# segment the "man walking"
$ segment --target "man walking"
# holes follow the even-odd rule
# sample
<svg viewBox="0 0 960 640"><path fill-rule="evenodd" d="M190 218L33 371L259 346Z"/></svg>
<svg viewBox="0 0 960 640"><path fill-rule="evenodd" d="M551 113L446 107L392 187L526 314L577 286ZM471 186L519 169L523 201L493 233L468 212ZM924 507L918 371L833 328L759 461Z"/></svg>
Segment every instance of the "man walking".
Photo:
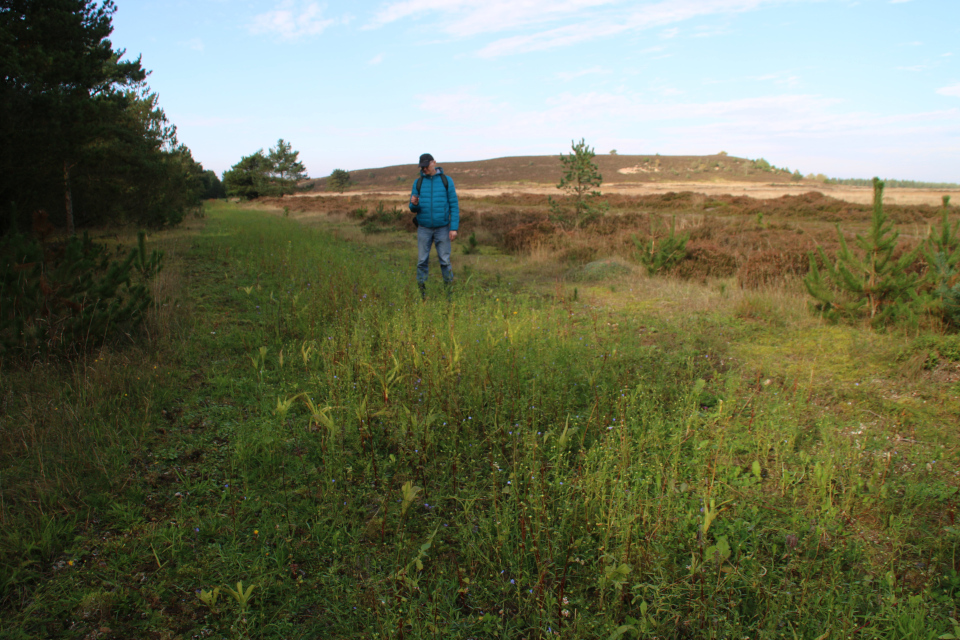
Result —
<svg viewBox="0 0 960 640"><path fill-rule="evenodd" d="M443 280L448 289L449 296L454 277L450 262L451 242L456 239L459 222L459 205L453 181L443 173L443 169L437 166L432 154L422 154L419 161L420 176L412 186L409 209L417 214L415 219L418 226L418 248L417 283L422 297L426 298L426 283L428 276L428 265L431 248L435 244Z"/></svg>

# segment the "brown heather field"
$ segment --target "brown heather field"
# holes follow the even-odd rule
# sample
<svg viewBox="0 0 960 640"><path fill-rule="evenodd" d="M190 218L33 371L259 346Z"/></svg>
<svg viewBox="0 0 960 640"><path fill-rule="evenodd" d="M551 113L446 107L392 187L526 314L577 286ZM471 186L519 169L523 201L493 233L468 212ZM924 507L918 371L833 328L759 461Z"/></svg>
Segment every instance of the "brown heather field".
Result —
<svg viewBox="0 0 960 640"><path fill-rule="evenodd" d="M756 161L718 154L713 156L599 155L594 158L604 179L602 191L608 194L638 196L690 191L711 196L728 195L767 199L816 191L835 199L861 204L871 204L872 188L825 184L822 180L796 179L789 171L773 167L765 168ZM524 156L469 162L440 162L446 173L454 179L461 195L480 197L513 193L556 195L561 166L557 156ZM387 167L350 171L352 186L342 195L407 195L418 170L414 163ZM914 205L918 204L939 205L942 194L951 195L956 203L960 198L960 190L908 189L887 188L884 200L890 204ZM326 178L308 180L304 185L311 190L301 195L310 196L325 193Z"/></svg>
<svg viewBox="0 0 960 640"><path fill-rule="evenodd" d="M553 278L598 260L615 260L636 268L636 244L665 236L674 220L678 231L689 234L688 257L672 271L674 276L703 282L711 278L735 277L739 287L752 288L804 275L808 268L808 253L822 246L829 256L838 248L837 224L849 241L865 229L870 217L870 204L832 197L815 191L764 198L694 190L638 195L610 189L598 200L608 208L605 214L574 230L571 219L561 220L551 214L548 198L553 197L565 211L572 210L572 201L555 190L550 196L538 189L497 193L494 189L461 190L461 240L473 235L486 252L494 251L519 256L536 256L541 275ZM303 195L295 198L263 198L250 206L285 209L291 217L320 224L341 220L344 234L362 231L364 236L387 231L413 231L404 193L384 192L357 192L341 195ZM928 203L886 204L886 210L900 231L903 250L909 250L928 235L932 225L939 220L941 208ZM915 269L924 270L919 259ZM684 185L696 189L706 185Z"/></svg>

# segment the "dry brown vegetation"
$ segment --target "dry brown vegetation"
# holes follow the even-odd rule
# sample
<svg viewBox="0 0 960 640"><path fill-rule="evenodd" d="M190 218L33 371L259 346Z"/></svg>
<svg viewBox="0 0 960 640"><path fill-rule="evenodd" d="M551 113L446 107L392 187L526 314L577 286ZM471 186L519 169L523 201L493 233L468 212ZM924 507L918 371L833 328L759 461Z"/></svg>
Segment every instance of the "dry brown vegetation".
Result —
<svg viewBox="0 0 960 640"><path fill-rule="evenodd" d="M790 181L792 174L788 171L769 166L763 162L723 155L700 156L604 155L594 157L606 184L623 185L645 183L657 183L681 180L731 180L750 182ZM441 162L446 172L455 178L459 187L472 188L501 184L555 184L561 172L561 165L558 155L510 157L468 162ZM394 189L400 184L407 188L412 176L418 175L415 163L378 168L350 171L352 187L357 190ZM326 177L308 182L316 191L326 188Z"/></svg>
<svg viewBox="0 0 960 640"><path fill-rule="evenodd" d="M636 263L636 243L664 237L674 223L678 232L690 235L686 258L671 271L673 275L687 279L735 276L741 288L756 288L805 274L809 264L808 254L820 246L831 256L838 246L837 223L850 241L864 229L870 218L870 206L844 201L816 192L767 199L686 192L636 196L617 194L604 195L600 200L607 212L575 232L568 221L551 214L547 195L517 192L479 197L461 195L461 236L475 235L479 243L513 255L537 253L562 265L578 266L607 256ZM344 216L361 220L365 232L395 229L413 231L404 200L394 196L364 194L346 197L320 196L260 200L255 205L286 209L293 217ZM904 249L925 238L940 209L927 204L893 205L885 207L890 217L900 228ZM555 198L562 208L572 209L572 203L564 197ZM380 204L393 214L379 217L374 213Z"/></svg>
<svg viewBox="0 0 960 640"><path fill-rule="evenodd" d="M717 154L711 156L597 155L595 161L604 179L602 189L607 195L654 196L690 191L708 196L749 196L755 199L774 199L784 196L800 196L810 191L817 191L838 200L865 205L872 203L872 187L834 184L821 175L802 178L784 169L774 167L762 161ZM441 162L446 173L454 178L459 194L477 197L496 196L521 191L528 195L556 195L556 185L561 173L560 157L553 155L502 158L469 162ZM405 196L418 172L414 164L350 171L351 182L345 195ZM955 201L960 200L960 191L923 188L888 188L885 193L885 203L904 205L926 204L937 207L943 193L951 194ZM300 183L301 195L327 193L326 177Z"/></svg>

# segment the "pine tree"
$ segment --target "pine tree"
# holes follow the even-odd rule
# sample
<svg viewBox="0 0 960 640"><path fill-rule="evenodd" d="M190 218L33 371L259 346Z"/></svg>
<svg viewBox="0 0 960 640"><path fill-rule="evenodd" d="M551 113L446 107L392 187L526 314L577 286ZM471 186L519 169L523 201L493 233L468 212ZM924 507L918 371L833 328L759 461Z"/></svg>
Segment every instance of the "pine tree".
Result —
<svg viewBox="0 0 960 640"><path fill-rule="evenodd" d="M74 0L41 1L19 0L3 3L0 18L0 57L3 61L3 71L0 75L0 138L0 206L14 199L28 201L36 198L30 191L50 191L58 184L68 233L74 234L74 204L78 178L87 171L91 152L106 139L115 137L116 125L131 99L128 89L143 82L147 75L139 60L123 61L123 50L114 50L109 37L113 29L112 18L116 8L112 1Z"/></svg>
<svg viewBox="0 0 960 640"><path fill-rule="evenodd" d="M940 229L932 229L924 249L924 256L928 265L928 273L933 289L932 307L935 312L939 312L947 322L956 327L960 326L960 234L960 220L951 225L948 218L950 196L943 196L943 205Z"/></svg>
<svg viewBox="0 0 960 640"><path fill-rule="evenodd" d="M906 270L917 259L920 247L904 254L898 259L894 259L899 234L893 227L882 207L883 182L874 177L874 198L870 229L866 236L857 235L854 241L861 252L854 252L848 245L838 225L837 229L840 248L833 265L819 246L817 252L826 274L826 279L821 275L817 257L811 251L809 255L810 271L804 281L807 290L818 302L815 307L829 318L867 316L875 326L896 319L914 319L920 302L916 289L919 276Z"/></svg>
<svg viewBox="0 0 960 640"><path fill-rule="evenodd" d="M327 181L327 188L342 193L351 183L350 173L345 170L341 169L334 169L329 177Z"/></svg>
<svg viewBox="0 0 960 640"><path fill-rule="evenodd" d="M229 170L224 173L222 183L227 197L238 197L246 199L254 199L268 194L270 186L268 179L271 168L270 160L266 157L261 149L253 154L244 157Z"/></svg>
<svg viewBox="0 0 960 640"><path fill-rule="evenodd" d="M686 244L689 238L689 234L676 235L675 216L671 223L669 234L658 241L654 236L648 244L642 243L634 234L632 238L637 250L636 257L646 268L648 275L654 275L659 272L666 271L675 266L686 257Z"/></svg>
<svg viewBox="0 0 960 640"><path fill-rule="evenodd" d="M306 170L303 164L298 160L299 152L292 150L292 144L280 138L275 148L270 149L268 158L272 164L272 172L279 180L280 194L291 193L297 181L307 178ZM288 190L288 183L293 183Z"/></svg>
<svg viewBox="0 0 960 640"><path fill-rule="evenodd" d="M581 139L579 143L571 142L571 151L569 155L560 154L560 159L563 169L563 174L557 188L566 191L574 197L575 227L579 228L587 220L601 213L601 208L592 204L592 200L601 195L598 190L602 182L602 177L597 166L592 159L596 156L594 149L585 144L585 140ZM555 213L559 213L559 207L551 201L551 206Z"/></svg>

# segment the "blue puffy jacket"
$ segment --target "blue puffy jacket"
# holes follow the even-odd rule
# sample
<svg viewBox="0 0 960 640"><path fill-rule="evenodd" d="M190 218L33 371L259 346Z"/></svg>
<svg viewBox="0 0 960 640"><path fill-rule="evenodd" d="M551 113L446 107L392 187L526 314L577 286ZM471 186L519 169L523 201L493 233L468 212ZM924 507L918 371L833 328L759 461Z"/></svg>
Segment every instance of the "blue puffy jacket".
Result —
<svg viewBox="0 0 960 640"><path fill-rule="evenodd" d="M459 205L453 180L447 175L447 187L444 187L441 176L443 172L442 168L437 167L434 176L428 176L421 171L422 181L420 192L417 192L417 181L412 185L411 196L419 195L419 205L410 204L410 210L417 214L417 224L429 228L436 228L445 226L449 224L452 231L458 230L459 224Z"/></svg>

